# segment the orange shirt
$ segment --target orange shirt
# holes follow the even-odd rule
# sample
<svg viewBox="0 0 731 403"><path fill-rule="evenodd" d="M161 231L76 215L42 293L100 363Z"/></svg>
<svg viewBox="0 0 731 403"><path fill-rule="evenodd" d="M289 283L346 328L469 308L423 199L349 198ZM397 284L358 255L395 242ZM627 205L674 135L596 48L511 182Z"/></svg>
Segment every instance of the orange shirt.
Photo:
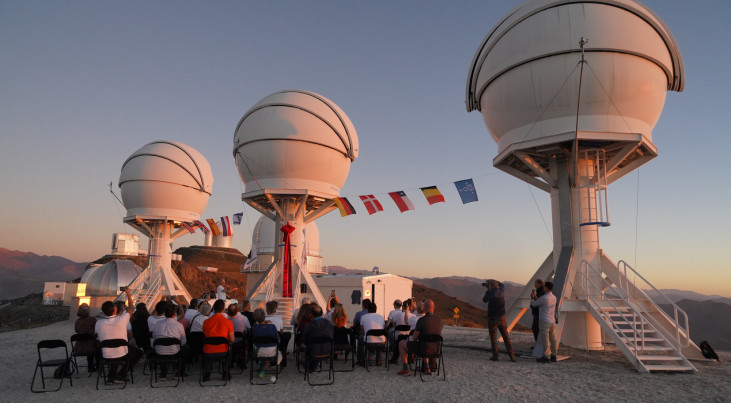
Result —
<svg viewBox="0 0 731 403"><path fill-rule="evenodd" d="M232 322L221 314L214 314L213 316L205 320L203 324L203 332L206 337L222 337L228 339L229 333L233 333L234 331ZM225 345L204 345L204 353L220 353L228 351L228 347Z"/></svg>

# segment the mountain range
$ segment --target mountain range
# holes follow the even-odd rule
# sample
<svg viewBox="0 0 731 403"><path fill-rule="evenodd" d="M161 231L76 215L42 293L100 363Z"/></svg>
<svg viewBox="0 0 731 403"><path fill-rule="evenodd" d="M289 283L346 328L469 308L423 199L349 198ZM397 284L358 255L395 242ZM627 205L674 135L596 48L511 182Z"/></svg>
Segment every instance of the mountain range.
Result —
<svg viewBox="0 0 731 403"><path fill-rule="evenodd" d="M39 293L43 291L44 282L51 281L69 281L80 277L87 265L86 263L77 263L63 257L38 255L34 253L9 250L4 248L0 248L0 295L0 300L22 297L32 293Z"/></svg>

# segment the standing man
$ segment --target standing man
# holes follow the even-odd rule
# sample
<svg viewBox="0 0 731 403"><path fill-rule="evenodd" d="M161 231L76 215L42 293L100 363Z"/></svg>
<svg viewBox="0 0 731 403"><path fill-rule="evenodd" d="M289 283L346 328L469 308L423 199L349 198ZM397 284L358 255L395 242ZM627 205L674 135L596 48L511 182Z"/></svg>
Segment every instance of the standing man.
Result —
<svg viewBox="0 0 731 403"><path fill-rule="evenodd" d="M220 279L220 284L217 288L216 292L218 301L219 300L224 300L224 302L227 298L226 283L225 277ZM234 288L229 291L235 291L239 288Z"/></svg>
<svg viewBox="0 0 731 403"><path fill-rule="evenodd" d="M483 298L483 302L488 303L487 315L489 332L493 356L489 359L495 361L499 361L497 338L497 330L499 330L511 360L515 363L515 356L507 329L506 313L504 295L504 285L496 280L488 280L482 284L488 288Z"/></svg>
<svg viewBox="0 0 731 403"><path fill-rule="evenodd" d="M534 341L537 341L539 333L539 308L531 306L532 314L533 318L532 325L532 329L534 336ZM534 283L535 288L531 294L531 302L541 297L545 294L544 287L544 282L540 279L536 279Z"/></svg>
<svg viewBox="0 0 731 403"><path fill-rule="evenodd" d="M544 350L543 356L537 359L537 362L545 363L552 362L556 362L556 356L558 345L555 333L556 318L555 317L556 297L552 294L553 282L545 282L544 286L545 294L539 298L531 302L531 307L539 307L539 331Z"/></svg>

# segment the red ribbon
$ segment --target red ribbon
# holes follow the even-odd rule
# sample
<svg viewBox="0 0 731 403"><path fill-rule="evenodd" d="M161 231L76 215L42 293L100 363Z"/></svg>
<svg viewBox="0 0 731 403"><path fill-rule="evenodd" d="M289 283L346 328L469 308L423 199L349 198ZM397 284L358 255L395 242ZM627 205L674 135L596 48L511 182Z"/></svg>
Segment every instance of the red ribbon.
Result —
<svg viewBox="0 0 731 403"><path fill-rule="evenodd" d="M280 229L284 233L285 251L284 255L283 276L282 274L283 282L282 292L284 298L293 298L292 287L292 271L291 252L290 233L296 229L289 224L287 224Z"/></svg>

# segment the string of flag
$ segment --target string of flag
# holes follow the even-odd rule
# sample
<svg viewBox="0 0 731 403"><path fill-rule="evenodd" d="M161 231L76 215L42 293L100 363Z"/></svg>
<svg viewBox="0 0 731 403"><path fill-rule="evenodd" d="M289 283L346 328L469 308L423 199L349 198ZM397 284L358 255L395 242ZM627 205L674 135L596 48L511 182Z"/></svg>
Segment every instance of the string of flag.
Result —
<svg viewBox="0 0 731 403"><path fill-rule="evenodd" d="M463 204L465 204L478 201L477 192L472 178L453 182ZM415 209L413 202L403 190L387 193L396 205L401 213ZM445 198L437 186L429 186L420 188L429 205L440 203L445 203ZM383 210L383 206L380 202L372 193L368 195L360 195L359 197L369 215L374 214ZM356 214L356 210L346 197L339 197L334 199L335 204L339 210L341 217Z"/></svg>
<svg viewBox="0 0 731 403"><path fill-rule="evenodd" d="M192 222L183 222L182 226L193 235L198 228L205 234L211 233L215 236L219 235L226 236L233 236L233 228L228 216L222 216L219 222L212 218L206 219L208 226L198 219ZM473 178L453 182L463 204L466 204L479 201ZM391 198L401 213L415 209L414 205L404 190L387 193ZM429 205L447 202L438 187L434 185L420 188ZM359 197L369 215L384 211L382 203L372 194L367 195L360 195ZM347 197L338 197L333 200L342 217L356 214L356 210ZM232 215L234 225L240 225L242 221L243 211Z"/></svg>

